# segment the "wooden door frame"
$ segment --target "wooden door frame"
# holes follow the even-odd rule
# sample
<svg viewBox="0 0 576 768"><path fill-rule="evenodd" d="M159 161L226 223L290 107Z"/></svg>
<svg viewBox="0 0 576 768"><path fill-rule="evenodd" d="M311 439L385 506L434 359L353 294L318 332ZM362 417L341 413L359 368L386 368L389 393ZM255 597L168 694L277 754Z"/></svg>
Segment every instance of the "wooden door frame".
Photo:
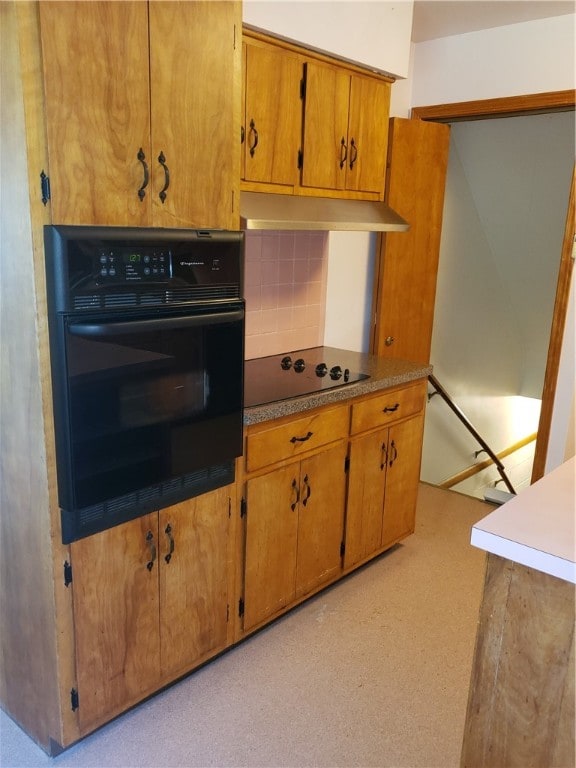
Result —
<svg viewBox="0 0 576 768"><path fill-rule="evenodd" d="M576 167L573 172L564 237L560 258L557 286L543 388L541 408L531 482L535 482L543 476L547 457L562 345L570 292L573 264L572 251L575 240ZM411 117L436 122L452 122L529 115L574 110L576 106L576 90L566 90L510 97L416 107L411 110Z"/></svg>

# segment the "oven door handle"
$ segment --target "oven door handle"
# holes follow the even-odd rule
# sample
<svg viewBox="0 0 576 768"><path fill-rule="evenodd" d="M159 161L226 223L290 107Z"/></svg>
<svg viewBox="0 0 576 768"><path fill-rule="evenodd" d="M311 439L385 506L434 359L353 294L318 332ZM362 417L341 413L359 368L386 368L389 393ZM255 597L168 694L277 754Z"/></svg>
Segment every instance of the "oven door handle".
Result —
<svg viewBox="0 0 576 768"><path fill-rule="evenodd" d="M131 333L138 333L174 329L178 328L182 329L209 325L213 325L241 321L244 317L244 310L237 310L214 313L203 314L181 317L159 318L121 322L87 323L74 323L69 325L68 329L71 334L79 336L114 336Z"/></svg>

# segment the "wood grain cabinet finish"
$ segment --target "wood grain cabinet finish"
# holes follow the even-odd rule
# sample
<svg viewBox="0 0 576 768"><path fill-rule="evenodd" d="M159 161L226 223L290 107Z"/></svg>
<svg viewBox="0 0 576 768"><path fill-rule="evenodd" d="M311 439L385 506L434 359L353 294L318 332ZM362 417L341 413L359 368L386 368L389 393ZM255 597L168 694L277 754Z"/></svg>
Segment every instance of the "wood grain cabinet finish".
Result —
<svg viewBox="0 0 576 768"><path fill-rule="evenodd" d="M239 28L239 2L132 2L94 2L40 2L40 10L52 216L55 223L173 227L187 226L237 228L237 214L234 210L239 174L239 162L236 158L237 117L240 95L235 92L235 71L242 59L234 28Z"/></svg>
<svg viewBox="0 0 576 768"><path fill-rule="evenodd" d="M390 122L386 202L411 224L409 231L400 233L390 232L382 234L377 260L377 276L374 282L372 353L382 357L428 363L430 356L443 211L444 194L448 160L450 129L449 125L427 122L415 119L393 118Z"/></svg>
<svg viewBox="0 0 576 768"><path fill-rule="evenodd" d="M79 724L81 733L85 734L227 645L229 554L230 488L222 488L215 491L145 516L73 543L71 549Z"/></svg>
<svg viewBox="0 0 576 768"><path fill-rule="evenodd" d="M242 150L243 180L254 182L293 186L298 182L299 173L298 154L300 149L302 112L301 86L303 66L299 56L262 43L244 42L244 85L245 91L242 133Z"/></svg>
<svg viewBox="0 0 576 768"><path fill-rule="evenodd" d="M336 578L341 573L341 547L343 541L346 479L345 470L349 408L344 406L321 411L304 419L295 419L293 424L286 422L276 428L261 431L257 427L254 435L248 434L248 457L251 442L264 434L265 444L271 448L269 454L278 464L267 463L272 468L266 473L247 477L245 489L246 527L243 631L250 630L324 584ZM306 438L313 426L323 437L321 443L311 444ZM302 447L295 456L293 449L295 444Z"/></svg>
<svg viewBox="0 0 576 768"><path fill-rule="evenodd" d="M382 198L384 194L388 133L388 124L390 93L390 84L374 78L351 74L344 70L311 62L306 62L302 186L373 193Z"/></svg>
<svg viewBox="0 0 576 768"><path fill-rule="evenodd" d="M419 403L419 408L397 412L393 423L388 427L358 433L351 438L348 487L344 570L355 566L393 545L414 532L417 494L420 469L423 429L425 385L421 384L389 394L368 399L358 405L359 409L369 408L373 410L373 404L380 406L391 397L395 405L404 395L410 404ZM362 421L366 430L369 422Z"/></svg>
<svg viewBox="0 0 576 768"><path fill-rule="evenodd" d="M277 192L287 194L377 200L384 200L391 80L356 66L249 29L244 29L244 74L245 102L242 188L247 190Z"/></svg>

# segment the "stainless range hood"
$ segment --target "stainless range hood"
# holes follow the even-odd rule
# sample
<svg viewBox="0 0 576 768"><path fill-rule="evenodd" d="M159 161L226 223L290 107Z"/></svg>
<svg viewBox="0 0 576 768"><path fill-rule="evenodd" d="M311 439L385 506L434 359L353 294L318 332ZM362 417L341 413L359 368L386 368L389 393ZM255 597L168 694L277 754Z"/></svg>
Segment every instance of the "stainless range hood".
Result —
<svg viewBox="0 0 576 768"><path fill-rule="evenodd" d="M409 224L385 204L380 202L260 193L242 191L240 198L240 215L242 228L256 230L300 230L393 231L400 232L409 230Z"/></svg>

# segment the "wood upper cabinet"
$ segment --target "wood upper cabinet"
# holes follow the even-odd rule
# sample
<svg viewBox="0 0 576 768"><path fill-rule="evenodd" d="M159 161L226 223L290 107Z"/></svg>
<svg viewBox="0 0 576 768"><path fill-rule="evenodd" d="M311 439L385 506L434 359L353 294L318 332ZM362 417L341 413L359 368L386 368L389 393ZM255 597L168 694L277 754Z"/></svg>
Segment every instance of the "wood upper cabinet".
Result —
<svg viewBox="0 0 576 768"><path fill-rule="evenodd" d="M235 71L240 65L240 51L235 39L235 26L239 28L239 3L233 2L101 2L40 2L40 9L52 215L54 223L106 225L237 227L234 196L238 189L239 163L236 156L239 95L235 91Z"/></svg>
<svg viewBox="0 0 576 768"><path fill-rule="evenodd" d="M224 487L204 495L142 517L71 544L73 602L79 720L81 733L86 733L226 646L227 640L231 488Z"/></svg>
<svg viewBox="0 0 576 768"><path fill-rule="evenodd" d="M425 383L369 398L353 407L352 432L357 434L351 438L344 568L350 568L398 542L414 531L417 494L420 468L423 427ZM389 426L367 431L366 412L370 408L375 415L372 425L391 423ZM358 409L358 419L353 409Z"/></svg>
<svg viewBox="0 0 576 768"><path fill-rule="evenodd" d="M305 100L302 181L302 186L359 192L371 192L383 199L385 182L390 92L390 83L378 79L350 73L344 69L308 61L305 67Z"/></svg>
<svg viewBox="0 0 576 768"><path fill-rule="evenodd" d="M409 360L428 364L430 355L442 221L445 183L448 159L450 129L448 125L394 117L390 122L389 168L386 189L386 199L389 205L410 223L410 231L401 233L389 232L381 236L373 303L373 335L371 351L381 357Z"/></svg>
<svg viewBox="0 0 576 768"><path fill-rule="evenodd" d="M244 84L245 92L244 103L242 157L243 171L242 178L247 181L293 186L299 181L298 153L300 148L302 111L301 84L303 74L303 64L299 57L289 52L254 42L245 42L244 47Z"/></svg>

